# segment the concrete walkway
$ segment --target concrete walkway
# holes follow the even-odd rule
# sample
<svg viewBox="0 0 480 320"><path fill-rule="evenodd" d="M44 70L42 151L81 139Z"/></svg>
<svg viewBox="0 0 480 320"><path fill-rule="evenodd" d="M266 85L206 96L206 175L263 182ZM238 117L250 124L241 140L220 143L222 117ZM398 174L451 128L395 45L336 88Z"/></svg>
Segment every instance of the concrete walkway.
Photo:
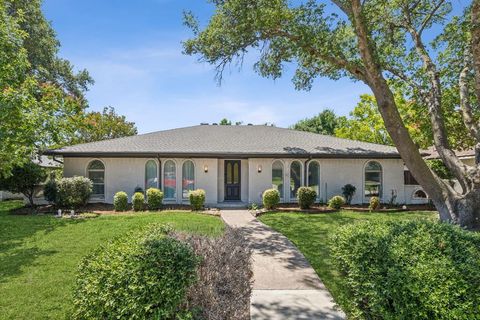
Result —
<svg viewBox="0 0 480 320"><path fill-rule="evenodd" d="M292 243L283 235L273 230L256 219L246 210L222 210L221 215L224 221L232 227L241 229L253 249L253 265L254 281L251 302L251 319L345 319L344 315L340 310L336 309L332 297L306 259Z"/></svg>

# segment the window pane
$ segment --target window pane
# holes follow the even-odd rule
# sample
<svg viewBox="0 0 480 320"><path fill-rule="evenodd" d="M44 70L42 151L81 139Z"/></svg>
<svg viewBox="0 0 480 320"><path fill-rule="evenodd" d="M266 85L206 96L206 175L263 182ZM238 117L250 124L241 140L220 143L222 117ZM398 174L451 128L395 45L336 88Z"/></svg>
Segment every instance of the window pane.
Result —
<svg viewBox="0 0 480 320"><path fill-rule="evenodd" d="M233 168L233 184L238 184L239 182L239 167L238 163L234 163Z"/></svg>
<svg viewBox="0 0 480 320"><path fill-rule="evenodd" d="M318 162L314 161L309 164L308 177L308 186L315 190L317 194L317 198L319 198L320 194L320 168Z"/></svg>
<svg viewBox="0 0 480 320"><path fill-rule="evenodd" d="M92 180L93 183L104 183L104 172L102 171L93 171L89 172L89 179Z"/></svg>
<svg viewBox="0 0 480 320"><path fill-rule="evenodd" d="M88 169L91 170L104 170L104 166L102 162L98 160L93 160L89 165Z"/></svg>
<svg viewBox="0 0 480 320"><path fill-rule="evenodd" d="M92 190L92 196L99 197L104 197L105 191L104 179L105 175L105 168L102 162L98 160L94 160L89 164L88 169L88 177L92 182L93 183Z"/></svg>
<svg viewBox="0 0 480 320"><path fill-rule="evenodd" d="M380 195L380 184L366 183L365 186L365 196L368 197L372 197L374 196L379 197Z"/></svg>
<svg viewBox="0 0 480 320"><path fill-rule="evenodd" d="M226 178L227 182L225 183L229 184L232 184L232 164L229 162L227 163L226 172L227 170L226 174Z"/></svg>
<svg viewBox="0 0 480 320"><path fill-rule="evenodd" d="M364 179L365 183L364 188L364 193L365 197L374 197L372 196L381 197L382 195L382 167L378 162L374 161L370 161L365 168L365 174Z"/></svg>
<svg viewBox="0 0 480 320"><path fill-rule="evenodd" d="M182 172L182 196L184 199L188 198L189 191L193 190L195 189L194 180L195 182L194 173L194 165L192 161L187 161L183 163Z"/></svg>
<svg viewBox="0 0 480 320"><path fill-rule="evenodd" d="M301 185L301 166L299 162L298 161L294 161L291 165L290 172L290 198L292 199L296 198L296 195L297 191Z"/></svg>
<svg viewBox="0 0 480 320"><path fill-rule="evenodd" d="M381 173L379 172L366 172L365 175L365 182L373 182L380 183L381 179Z"/></svg>
<svg viewBox="0 0 480 320"><path fill-rule="evenodd" d="M150 188L157 188L158 186L157 181L158 183L157 166L156 161L150 160L146 162L145 171L145 190L147 190Z"/></svg>
<svg viewBox="0 0 480 320"><path fill-rule="evenodd" d="M277 161L273 163L272 168L272 186L273 188L278 190L280 194L280 198L283 198L284 189L283 186L283 164L279 161Z"/></svg>
<svg viewBox="0 0 480 320"><path fill-rule="evenodd" d="M176 197L176 169L175 164L173 161L169 160L165 163L164 172L164 195L166 199L175 199Z"/></svg>
<svg viewBox="0 0 480 320"><path fill-rule="evenodd" d="M104 184L93 184L92 193L92 195L97 196L103 196L104 194Z"/></svg>
<svg viewBox="0 0 480 320"><path fill-rule="evenodd" d="M374 161L370 161L367 165L365 170L371 171L369 170L376 171L381 171L382 169L381 165L378 162Z"/></svg>

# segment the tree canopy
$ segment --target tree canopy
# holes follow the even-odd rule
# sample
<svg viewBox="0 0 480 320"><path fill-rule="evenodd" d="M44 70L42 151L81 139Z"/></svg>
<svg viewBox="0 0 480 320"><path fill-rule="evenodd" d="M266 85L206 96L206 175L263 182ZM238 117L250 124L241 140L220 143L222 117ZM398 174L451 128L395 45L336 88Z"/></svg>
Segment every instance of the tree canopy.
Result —
<svg viewBox="0 0 480 320"><path fill-rule="evenodd" d="M346 119L345 117L338 117L333 110L329 109L325 109L317 115L310 118L306 118L299 121L291 127L296 130L316 133L328 135L335 135L335 131L342 126Z"/></svg>

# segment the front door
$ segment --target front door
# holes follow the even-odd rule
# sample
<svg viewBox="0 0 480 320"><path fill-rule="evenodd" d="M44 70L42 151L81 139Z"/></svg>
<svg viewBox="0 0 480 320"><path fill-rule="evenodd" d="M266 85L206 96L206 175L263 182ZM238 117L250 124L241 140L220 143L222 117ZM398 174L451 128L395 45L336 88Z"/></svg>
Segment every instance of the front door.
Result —
<svg viewBox="0 0 480 320"><path fill-rule="evenodd" d="M225 200L241 200L241 160L225 160Z"/></svg>

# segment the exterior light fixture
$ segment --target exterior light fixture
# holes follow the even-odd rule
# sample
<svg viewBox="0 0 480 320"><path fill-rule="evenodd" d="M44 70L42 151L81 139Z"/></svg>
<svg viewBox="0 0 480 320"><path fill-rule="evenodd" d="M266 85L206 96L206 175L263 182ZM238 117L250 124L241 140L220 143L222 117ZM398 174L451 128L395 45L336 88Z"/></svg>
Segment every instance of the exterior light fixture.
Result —
<svg viewBox="0 0 480 320"><path fill-rule="evenodd" d="M204 165L204 172L207 173L208 171L208 165Z"/></svg>
<svg viewBox="0 0 480 320"><path fill-rule="evenodd" d="M260 165L259 164L257 169L258 173L261 173L262 171L262 166Z"/></svg>

